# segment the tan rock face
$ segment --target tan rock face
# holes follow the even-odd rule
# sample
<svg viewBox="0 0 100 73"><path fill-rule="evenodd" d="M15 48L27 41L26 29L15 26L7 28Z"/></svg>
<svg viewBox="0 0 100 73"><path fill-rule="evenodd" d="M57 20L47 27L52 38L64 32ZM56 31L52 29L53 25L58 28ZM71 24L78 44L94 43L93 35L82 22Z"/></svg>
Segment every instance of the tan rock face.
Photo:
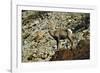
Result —
<svg viewBox="0 0 100 73"><path fill-rule="evenodd" d="M36 42L37 42L42 39L43 39L43 37L45 33L45 32L38 31L34 34L36 35L34 39Z"/></svg>

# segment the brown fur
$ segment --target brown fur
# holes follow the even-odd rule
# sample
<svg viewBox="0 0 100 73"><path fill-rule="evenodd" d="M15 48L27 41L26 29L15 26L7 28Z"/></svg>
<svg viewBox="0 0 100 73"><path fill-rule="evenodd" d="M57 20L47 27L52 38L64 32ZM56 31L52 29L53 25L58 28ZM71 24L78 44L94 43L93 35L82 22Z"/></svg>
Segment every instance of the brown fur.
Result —
<svg viewBox="0 0 100 73"><path fill-rule="evenodd" d="M59 47L60 45L60 40L63 40L68 39L70 41L71 45L71 50L73 48L73 44L72 37L71 38L72 33L67 29L68 30L60 28L54 29L53 30L51 29L50 28L52 28L49 24L50 27L49 28L49 31L48 31L51 36L56 40L57 44L57 49L61 48Z"/></svg>

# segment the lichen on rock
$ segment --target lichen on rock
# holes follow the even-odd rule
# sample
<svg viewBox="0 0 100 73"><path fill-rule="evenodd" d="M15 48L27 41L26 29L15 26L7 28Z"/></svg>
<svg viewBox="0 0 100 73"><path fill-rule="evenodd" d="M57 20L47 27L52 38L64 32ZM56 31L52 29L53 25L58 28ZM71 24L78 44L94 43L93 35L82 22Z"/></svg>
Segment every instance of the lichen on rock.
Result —
<svg viewBox="0 0 100 73"><path fill-rule="evenodd" d="M59 28L69 29L68 28L72 30L73 34L73 44L75 49L80 40L86 40L90 39L90 30L89 25L90 27L90 21L89 23L90 18L89 13L84 13L68 12L62 12L46 11L42 11L26 10L22 10L22 32L21 30L22 36L21 34L22 40L22 62L30 62L45 61L49 61L55 53L57 48L57 44L55 39L48 33L48 22L51 21L52 21L53 25L52 26L52 28L58 29ZM70 43L67 39L67 43L66 43L65 39L64 41L60 43L62 48L68 49L70 47Z"/></svg>

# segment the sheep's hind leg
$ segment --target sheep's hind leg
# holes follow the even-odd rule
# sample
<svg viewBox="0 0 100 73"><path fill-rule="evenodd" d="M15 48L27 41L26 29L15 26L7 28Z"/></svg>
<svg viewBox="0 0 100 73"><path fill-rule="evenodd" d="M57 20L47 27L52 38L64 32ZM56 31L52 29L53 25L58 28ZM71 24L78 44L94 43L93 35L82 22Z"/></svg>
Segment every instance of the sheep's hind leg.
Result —
<svg viewBox="0 0 100 73"><path fill-rule="evenodd" d="M57 40L57 52L60 48L60 42L61 41Z"/></svg>

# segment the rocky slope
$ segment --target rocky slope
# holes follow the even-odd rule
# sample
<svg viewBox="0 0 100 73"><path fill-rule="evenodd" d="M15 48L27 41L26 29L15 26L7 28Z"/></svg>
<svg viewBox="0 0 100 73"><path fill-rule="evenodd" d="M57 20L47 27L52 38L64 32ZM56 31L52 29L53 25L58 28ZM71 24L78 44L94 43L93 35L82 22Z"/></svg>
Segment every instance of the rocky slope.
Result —
<svg viewBox="0 0 100 73"><path fill-rule="evenodd" d="M78 47L77 46L79 42L79 41L84 40L89 40L87 41L89 44L90 40L89 42L90 36L90 27L89 29L90 23L90 17L89 13L84 13L62 12L57 12L41 11L24 10L22 10L22 62L32 62L43 61L47 61L51 60L54 55L55 55L57 47L55 39L48 33L48 26L49 22L52 22L53 25L49 25L56 29L58 28L71 29L73 33L73 38L74 48L72 49L80 48ZM68 49L70 47L70 43L69 41L65 42L65 40L61 40L61 48ZM65 47L66 45L67 43L67 47ZM72 58L73 60L75 59L73 58ZM67 52L66 53L67 55ZM89 55L89 52L88 53Z"/></svg>

